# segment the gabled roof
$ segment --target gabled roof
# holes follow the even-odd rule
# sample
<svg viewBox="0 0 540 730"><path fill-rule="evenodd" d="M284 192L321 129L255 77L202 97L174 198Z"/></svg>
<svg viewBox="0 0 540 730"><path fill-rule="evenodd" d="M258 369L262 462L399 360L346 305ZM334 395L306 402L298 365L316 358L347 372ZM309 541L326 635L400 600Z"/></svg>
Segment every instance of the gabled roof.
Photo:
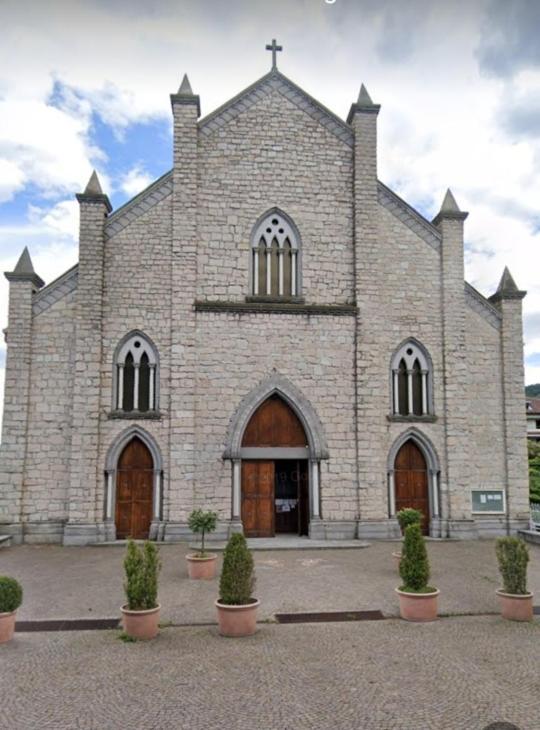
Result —
<svg viewBox="0 0 540 730"><path fill-rule="evenodd" d="M43 312L72 291L76 290L78 282L78 264L77 264L39 291L33 298L32 303L32 308L34 316Z"/></svg>
<svg viewBox="0 0 540 730"><path fill-rule="evenodd" d="M378 181L378 202L413 231L422 239L436 250L440 250L442 238L440 231L417 211L394 192L380 181Z"/></svg>
<svg viewBox="0 0 540 730"><path fill-rule="evenodd" d="M105 225L105 235L109 238L120 231L141 215L172 193L172 171L168 171L129 201L119 208L111 215L108 216Z"/></svg>
<svg viewBox="0 0 540 730"><path fill-rule="evenodd" d="M274 91L278 92L322 125L338 138L352 148L354 139L352 130L349 125L327 108L304 91L275 68L220 107L199 121L199 129L202 134L209 135L223 126L266 96Z"/></svg>

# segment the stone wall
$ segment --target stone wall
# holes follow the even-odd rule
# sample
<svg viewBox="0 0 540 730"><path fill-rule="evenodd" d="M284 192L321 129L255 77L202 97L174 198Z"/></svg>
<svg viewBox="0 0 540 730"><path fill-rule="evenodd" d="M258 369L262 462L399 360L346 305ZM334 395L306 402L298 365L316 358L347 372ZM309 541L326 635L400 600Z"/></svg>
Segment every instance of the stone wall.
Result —
<svg viewBox="0 0 540 730"><path fill-rule="evenodd" d="M58 524L66 520L68 515L69 481L69 459L71 434L72 390L74 366L74 293L70 293L34 318L32 332L32 360L24 499L22 512L24 521L31 523L50 522Z"/></svg>
<svg viewBox="0 0 540 730"><path fill-rule="evenodd" d="M138 217L127 227L106 241L104 263L103 350L101 373L99 469L100 475L104 473L107 453L121 433L135 424L144 428L155 440L161 452L168 486L169 472L169 444L171 324L170 320L171 296L171 198L168 197ZM152 340L159 354L159 375L157 381L160 420L121 418L111 418L113 407L113 361L115 350L122 338L133 330L139 330ZM99 512L104 502L105 478L99 478L97 486L97 507Z"/></svg>
<svg viewBox="0 0 540 730"><path fill-rule="evenodd" d="M323 425L331 457L322 464L321 484L322 516L327 519L354 520L358 513L355 466L354 419L354 317L342 317L254 314L242 315L202 313L198 315L198 360L196 421L197 427L197 473L196 502L198 506L208 505L218 510L222 519L229 519L231 506L231 465L222 461L229 423L244 397L275 371L289 380L313 406Z"/></svg>
<svg viewBox="0 0 540 730"><path fill-rule="evenodd" d="M354 301L352 226L352 149L274 90L212 135L199 137L198 232L198 269L197 298L202 299L241 299L249 294L250 235L259 217L276 205L291 217L299 230L302 241L302 293L308 301L321 304Z"/></svg>

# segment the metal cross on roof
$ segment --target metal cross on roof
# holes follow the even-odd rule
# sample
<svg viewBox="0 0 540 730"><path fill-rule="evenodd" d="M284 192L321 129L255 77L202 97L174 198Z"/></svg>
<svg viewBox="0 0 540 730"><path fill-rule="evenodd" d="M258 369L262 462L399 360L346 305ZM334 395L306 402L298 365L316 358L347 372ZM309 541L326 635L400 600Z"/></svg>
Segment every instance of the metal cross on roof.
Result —
<svg viewBox="0 0 540 730"><path fill-rule="evenodd" d="M284 47L276 45L276 41L277 40L273 39L271 44L266 45L266 50L272 51L272 69L277 69L276 53L282 51Z"/></svg>

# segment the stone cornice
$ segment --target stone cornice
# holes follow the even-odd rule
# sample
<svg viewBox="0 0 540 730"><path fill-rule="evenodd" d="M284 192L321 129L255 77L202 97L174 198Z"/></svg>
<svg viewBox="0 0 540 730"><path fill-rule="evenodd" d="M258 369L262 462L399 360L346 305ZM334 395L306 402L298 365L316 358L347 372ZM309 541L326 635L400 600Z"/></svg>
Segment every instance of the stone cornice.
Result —
<svg viewBox="0 0 540 730"><path fill-rule="evenodd" d="M100 193L77 193L76 196L77 201L81 204L99 204L105 206L108 214L112 211L112 206L107 195Z"/></svg>
<svg viewBox="0 0 540 730"><path fill-rule="evenodd" d="M329 304L325 305L285 302L244 302L195 300L194 305L195 312L204 312L246 314L287 314L321 316L356 316L358 310L356 305L342 304Z"/></svg>

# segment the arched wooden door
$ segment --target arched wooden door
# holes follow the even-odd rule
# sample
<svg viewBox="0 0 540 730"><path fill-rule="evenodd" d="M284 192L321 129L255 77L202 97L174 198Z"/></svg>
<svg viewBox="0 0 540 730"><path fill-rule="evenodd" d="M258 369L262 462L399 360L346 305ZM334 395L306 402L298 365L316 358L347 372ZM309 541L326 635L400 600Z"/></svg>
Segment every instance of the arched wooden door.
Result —
<svg viewBox="0 0 540 730"><path fill-rule="evenodd" d="M139 438L135 437L127 444L119 458L116 479L116 534L118 539L124 539L130 537L137 539L148 539L152 515L154 466L151 454L147 447Z"/></svg>
<svg viewBox="0 0 540 730"><path fill-rule="evenodd" d="M242 442L242 448L279 449L279 459L242 459L242 500L241 513L245 536L251 537L271 537L277 532L307 533L309 520L309 497L307 477L307 461L299 459L296 451L295 460L287 455L287 448L307 447L308 441L303 427L298 417L285 401L276 395L268 398L252 416L245 430Z"/></svg>
<svg viewBox="0 0 540 730"><path fill-rule="evenodd" d="M422 530L425 535L429 534L429 500L427 467L425 459L420 449L412 440L408 440L400 449L396 457L394 474L395 486L395 499L396 511L405 508L413 508L418 510L423 514Z"/></svg>

